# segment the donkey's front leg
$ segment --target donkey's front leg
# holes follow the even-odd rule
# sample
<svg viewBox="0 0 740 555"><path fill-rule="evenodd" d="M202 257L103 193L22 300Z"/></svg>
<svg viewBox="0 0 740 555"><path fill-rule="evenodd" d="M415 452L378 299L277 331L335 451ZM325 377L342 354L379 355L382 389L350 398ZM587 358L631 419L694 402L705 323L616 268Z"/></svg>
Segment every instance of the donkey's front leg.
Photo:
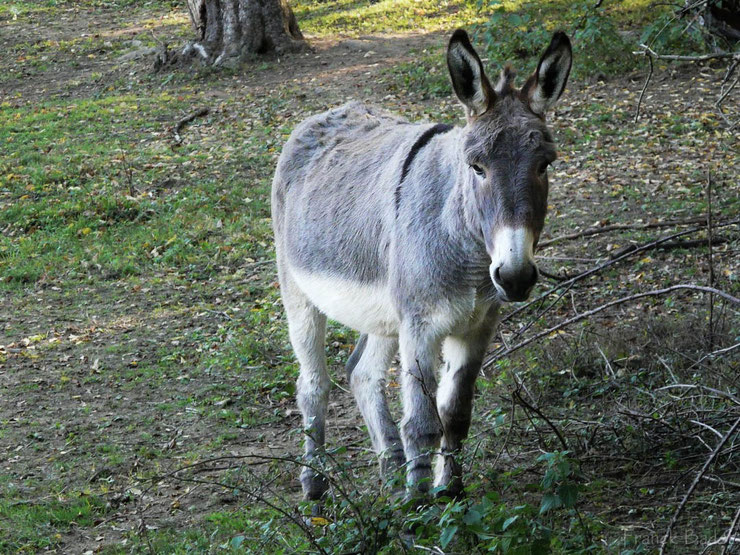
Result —
<svg viewBox="0 0 740 555"><path fill-rule="evenodd" d="M416 492L426 493L431 487L431 464L430 453L438 448L442 429L436 406L436 396L437 384L435 373L440 346L440 340L426 332L423 326L414 326L402 326L399 337L402 372L401 384L402 388L403 414L400 428L407 464L407 486L412 494Z"/></svg>
<svg viewBox="0 0 740 555"><path fill-rule="evenodd" d="M463 493L462 469L458 459L462 448L462 444L468 433L470 427L475 383L492 333L495 327L497 309L492 309L487 315L482 325L464 336L450 336L445 339L443 346L444 367L437 398L437 405L443 429L440 453L437 458L435 468L435 486L444 486L443 495L458 497Z"/></svg>

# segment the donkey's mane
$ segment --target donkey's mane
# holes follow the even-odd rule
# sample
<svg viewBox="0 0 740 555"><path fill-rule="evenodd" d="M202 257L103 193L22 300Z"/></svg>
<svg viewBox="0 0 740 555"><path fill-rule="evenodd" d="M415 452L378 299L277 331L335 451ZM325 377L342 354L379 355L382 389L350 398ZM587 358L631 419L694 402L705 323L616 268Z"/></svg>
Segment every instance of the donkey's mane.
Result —
<svg viewBox="0 0 740 555"><path fill-rule="evenodd" d="M516 71L507 63L502 70L500 76L495 88L497 95L502 96L514 95L517 92L514 85L516 75Z"/></svg>

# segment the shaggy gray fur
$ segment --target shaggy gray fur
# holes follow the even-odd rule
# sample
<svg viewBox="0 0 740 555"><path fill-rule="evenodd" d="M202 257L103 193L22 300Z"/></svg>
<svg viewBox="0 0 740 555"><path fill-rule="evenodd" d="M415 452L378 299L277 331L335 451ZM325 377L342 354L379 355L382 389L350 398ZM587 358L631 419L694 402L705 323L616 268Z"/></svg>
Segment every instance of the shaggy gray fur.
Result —
<svg viewBox="0 0 740 555"><path fill-rule="evenodd" d="M570 65L570 45L560 37L540 64L551 83L532 81L520 92L511 87L509 72L494 91L465 33L457 30L449 43L448 62L455 89L467 113L467 125L450 129L429 124L416 124L356 102L308 118L294 130L280 157L273 183L272 208L279 277L292 343L301 367L297 399L305 420L307 460L319 455L323 447L329 383L323 349L326 316L356 328L364 335L346 367L351 385L386 476L404 464L410 492L425 492L430 488L431 455L441 447L436 481L454 495L462 489L460 465L454 460L469 429L475 381L502 301L526 298L538 275L530 254L543 227L547 201L546 165L555 158L554 147L542 116L529 108L529 97L544 105L561 94ZM385 375L394 355L400 351L403 412L399 433L385 399ZM301 477L306 498L317 499L327 490L326 480L306 469ZM436 381L440 354L444 358L439 389Z"/></svg>

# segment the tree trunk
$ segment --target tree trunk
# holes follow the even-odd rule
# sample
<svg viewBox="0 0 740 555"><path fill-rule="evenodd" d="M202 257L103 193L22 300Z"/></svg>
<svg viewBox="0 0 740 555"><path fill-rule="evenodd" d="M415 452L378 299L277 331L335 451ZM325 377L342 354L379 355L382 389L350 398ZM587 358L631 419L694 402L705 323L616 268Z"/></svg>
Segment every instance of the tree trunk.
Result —
<svg viewBox="0 0 740 555"><path fill-rule="evenodd" d="M187 46L182 54L198 56L206 62L216 65L251 54L280 53L299 50L306 46L293 13L286 0L188 0L188 4L191 20L199 37L198 41Z"/></svg>

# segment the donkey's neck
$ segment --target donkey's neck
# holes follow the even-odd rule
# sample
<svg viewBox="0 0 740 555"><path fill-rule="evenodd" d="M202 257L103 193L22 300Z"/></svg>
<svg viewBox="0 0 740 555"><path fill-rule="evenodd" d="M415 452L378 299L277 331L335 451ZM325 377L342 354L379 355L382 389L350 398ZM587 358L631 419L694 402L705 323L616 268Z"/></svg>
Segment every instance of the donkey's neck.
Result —
<svg viewBox="0 0 740 555"><path fill-rule="evenodd" d="M446 152L453 153L450 157L450 175L453 182L446 199L441 214L441 223L447 234L453 251L450 255L458 263L466 266L470 272L475 274L480 273L482 278L487 276L490 263L490 256L486 251L484 239L472 199L472 177L462 152L460 134L452 132L446 138Z"/></svg>

